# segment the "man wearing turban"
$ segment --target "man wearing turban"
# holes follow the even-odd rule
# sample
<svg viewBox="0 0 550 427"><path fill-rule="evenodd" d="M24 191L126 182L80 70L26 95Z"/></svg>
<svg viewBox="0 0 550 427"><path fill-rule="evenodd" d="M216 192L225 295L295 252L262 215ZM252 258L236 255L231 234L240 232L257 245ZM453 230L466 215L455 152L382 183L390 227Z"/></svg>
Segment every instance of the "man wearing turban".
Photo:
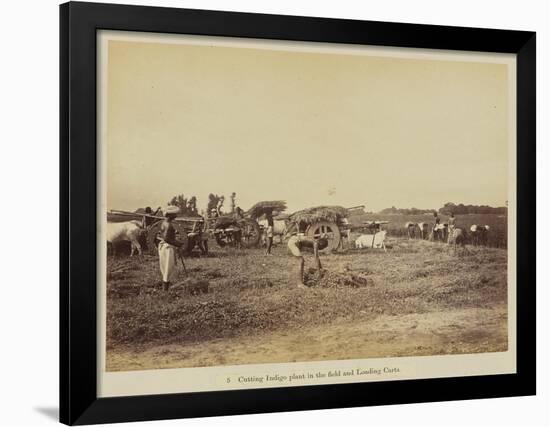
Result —
<svg viewBox="0 0 550 427"><path fill-rule="evenodd" d="M171 280L176 270L176 253L183 244L184 243L176 239L176 231L172 223L179 212L179 208L176 206L168 206L165 210L165 219L161 225L160 234L160 242L158 246L160 270L161 272L163 284L163 289L167 292L171 284Z"/></svg>

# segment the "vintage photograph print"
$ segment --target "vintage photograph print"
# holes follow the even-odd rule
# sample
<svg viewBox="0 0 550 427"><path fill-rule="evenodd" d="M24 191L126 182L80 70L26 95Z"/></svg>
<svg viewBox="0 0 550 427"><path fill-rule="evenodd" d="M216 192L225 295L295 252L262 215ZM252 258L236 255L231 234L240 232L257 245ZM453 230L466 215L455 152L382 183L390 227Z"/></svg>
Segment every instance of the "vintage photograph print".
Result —
<svg viewBox="0 0 550 427"><path fill-rule="evenodd" d="M110 396L516 373L515 297L516 201L515 55L196 36L102 31L98 33L98 278L98 395Z"/></svg>

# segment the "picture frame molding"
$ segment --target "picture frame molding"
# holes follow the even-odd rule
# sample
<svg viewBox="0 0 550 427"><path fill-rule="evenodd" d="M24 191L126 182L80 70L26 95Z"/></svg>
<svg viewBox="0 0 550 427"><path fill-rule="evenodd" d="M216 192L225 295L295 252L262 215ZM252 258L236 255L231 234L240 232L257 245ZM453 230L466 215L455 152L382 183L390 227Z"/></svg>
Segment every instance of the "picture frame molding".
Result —
<svg viewBox="0 0 550 427"><path fill-rule="evenodd" d="M531 395L536 393L536 319L535 258L536 254L535 173L536 107L536 36L534 32L336 19L92 3L70 2L60 5L60 422L73 425L303 410ZM516 54L517 61L517 230L530 230L522 235L517 255L517 374L405 380L325 385L102 398L97 398L97 249L96 236L97 212L96 97L97 67L96 32L103 29L112 30L354 44L412 48L507 53Z"/></svg>

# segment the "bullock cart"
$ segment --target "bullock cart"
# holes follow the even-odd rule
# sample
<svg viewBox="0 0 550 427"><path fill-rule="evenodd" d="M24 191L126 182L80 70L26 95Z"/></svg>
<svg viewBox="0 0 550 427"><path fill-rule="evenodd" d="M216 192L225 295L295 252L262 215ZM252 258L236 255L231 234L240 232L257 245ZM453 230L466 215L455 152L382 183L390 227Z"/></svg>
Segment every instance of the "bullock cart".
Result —
<svg viewBox="0 0 550 427"><path fill-rule="evenodd" d="M144 231L146 245L149 253L155 255L157 254L158 236L164 216L152 215L128 212L119 210L111 210L107 215L107 222L119 222L130 221L139 222ZM185 252L188 254L197 246L204 255L208 252L208 247L207 236L204 232L204 219L199 216L195 217L178 217L173 221L173 225L176 230L178 240L183 241Z"/></svg>
<svg viewBox="0 0 550 427"><path fill-rule="evenodd" d="M265 217L272 216L274 223L274 230L281 235L296 233L302 233L309 237L318 238L324 235L328 239L329 245L321 251L328 253L343 247L346 240L349 242L352 227L348 220L348 216L363 210L364 206L353 207L348 209L340 206L320 206L309 208L289 214L283 212L286 208L286 203L283 201L273 201L269 202L259 202L252 208L249 211L250 216L257 219ZM261 219L259 223L266 224L265 219ZM263 224L261 229L265 228Z"/></svg>
<svg viewBox="0 0 550 427"><path fill-rule="evenodd" d="M242 216L237 213L208 218L204 219L204 232L214 237L217 243L220 247L224 247L228 245L239 246L245 248L249 248L257 246L261 236L260 228L257 222L253 219Z"/></svg>
<svg viewBox="0 0 550 427"><path fill-rule="evenodd" d="M259 217L272 217L274 213L280 213L286 209L286 205L284 201L264 201L254 204L248 211L244 212L238 208L236 213L207 218L205 224L207 232L214 237L220 247L231 245L249 248L257 246L261 238L263 228L258 222Z"/></svg>
<svg viewBox="0 0 550 427"><path fill-rule="evenodd" d="M328 253L336 250L344 245L342 239L344 236L349 238L350 225L347 219L349 212L346 208L339 206L317 206L299 211L292 214L287 218L289 231L295 230L300 233L304 233L307 237L318 238L324 235L328 240L328 246L321 251Z"/></svg>
<svg viewBox="0 0 550 427"><path fill-rule="evenodd" d="M279 236L282 243L282 238L286 230L286 225L285 220L280 217L284 215L283 213L286 209L286 202L281 200L276 200L274 201L262 201L258 202L249 209L246 214L248 217L256 221L259 225L262 238L262 245L266 245L266 236L267 228L271 223L273 234Z"/></svg>
<svg viewBox="0 0 550 427"><path fill-rule="evenodd" d="M260 239L261 232L258 223L253 219L244 216L238 213L206 218L201 216L193 217L178 217L174 219L173 223L178 239L185 243L185 253L189 253L197 246L203 254L208 253L208 237L213 237L220 247L232 245L248 248L256 246ZM112 210L106 214L108 222L116 222L131 221L138 222L143 227L148 251L152 254L156 254L160 229L164 217L160 216L129 212L118 210Z"/></svg>

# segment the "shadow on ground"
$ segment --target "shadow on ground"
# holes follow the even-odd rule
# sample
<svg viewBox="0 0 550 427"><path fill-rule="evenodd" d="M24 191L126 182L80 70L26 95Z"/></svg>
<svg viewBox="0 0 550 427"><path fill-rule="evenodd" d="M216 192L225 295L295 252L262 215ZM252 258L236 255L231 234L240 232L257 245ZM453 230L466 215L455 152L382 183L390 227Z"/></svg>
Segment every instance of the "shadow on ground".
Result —
<svg viewBox="0 0 550 427"><path fill-rule="evenodd" d="M59 418L59 408L57 407L35 407L34 410L39 413L52 420L56 422L58 422Z"/></svg>

